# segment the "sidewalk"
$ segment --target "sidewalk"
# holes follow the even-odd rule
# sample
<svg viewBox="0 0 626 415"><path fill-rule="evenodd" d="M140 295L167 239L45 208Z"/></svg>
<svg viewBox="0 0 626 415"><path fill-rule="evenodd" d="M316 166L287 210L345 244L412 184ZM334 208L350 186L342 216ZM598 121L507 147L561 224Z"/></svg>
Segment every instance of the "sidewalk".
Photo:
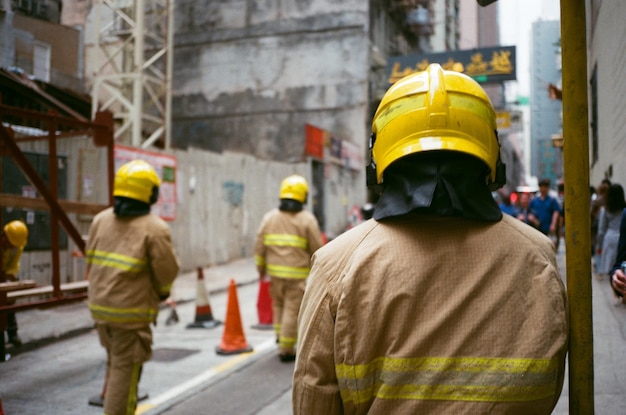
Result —
<svg viewBox="0 0 626 415"><path fill-rule="evenodd" d="M16 313L20 334L23 344L19 351L24 352L36 347L91 330L94 325L85 300L77 303L43 309L36 309L23 311ZM253 256L236 260L226 264L211 267L203 268L204 281L209 295L227 290L232 278L238 286L259 282ZM198 270L180 274L175 281L171 296L179 303L195 301L197 293ZM8 354L17 353L16 349L7 343L6 350Z"/></svg>

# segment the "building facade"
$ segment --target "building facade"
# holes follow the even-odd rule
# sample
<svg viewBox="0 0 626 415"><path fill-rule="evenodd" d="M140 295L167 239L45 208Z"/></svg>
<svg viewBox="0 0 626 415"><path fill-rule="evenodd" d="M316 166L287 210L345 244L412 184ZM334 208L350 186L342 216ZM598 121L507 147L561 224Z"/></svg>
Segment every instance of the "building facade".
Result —
<svg viewBox="0 0 626 415"><path fill-rule="evenodd" d="M563 177L561 149L555 146L553 138L559 135L562 131L561 101L549 98L548 90L549 84L561 86L561 62L560 21L540 21L532 23L530 94L531 122L531 160L530 173L539 179L549 178L553 184Z"/></svg>
<svg viewBox="0 0 626 415"><path fill-rule="evenodd" d="M619 0L587 0L587 27L588 63L587 74L589 82L588 94L589 110L590 183L597 186L604 177L625 186L626 182L626 165L623 161L626 157L626 92L626 45L626 29L623 23L626 13L626 2ZM566 144L568 137L563 137Z"/></svg>
<svg viewBox="0 0 626 415"><path fill-rule="evenodd" d="M380 76L387 55L417 51L429 35L430 5L428 1L344 1L317 0L306 2L268 2L253 8L243 1L215 2L200 7L194 0L176 2L175 54L173 97L172 146L179 149L196 148L218 153L230 152L248 154L261 160L306 164L309 178L313 186L313 209L323 230L332 236L340 233L353 223L352 216L368 198L364 173L372 113L386 87ZM307 134L306 125L324 132L322 151L310 152L311 137Z"/></svg>
<svg viewBox="0 0 626 415"><path fill-rule="evenodd" d="M255 229L263 212L277 204L277 186L283 176L295 172L305 175L311 183L309 207L316 215L323 231L332 237L359 222L359 206L376 198L365 186L364 167L367 161L371 118L389 84L387 63L388 57L498 45L497 11L495 7L481 8L474 3L455 0L382 0L335 2L328 0L304 2L267 2L253 6L244 1L198 3L188 0L176 2L174 10L174 63L172 75L172 153L177 158L176 219L170 223L185 268L223 262L249 254ZM87 90L92 88L94 34L93 3L76 0L66 0L59 11L64 27L81 38L75 49L85 63L81 72ZM516 154L505 135L501 134L503 160L508 165L509 178L515 177ZM484 85L495 106L501 101L501 85ZM95 183L95 192L107 192L105 186ZM21 18L34 18L16 9Z"/></svg>

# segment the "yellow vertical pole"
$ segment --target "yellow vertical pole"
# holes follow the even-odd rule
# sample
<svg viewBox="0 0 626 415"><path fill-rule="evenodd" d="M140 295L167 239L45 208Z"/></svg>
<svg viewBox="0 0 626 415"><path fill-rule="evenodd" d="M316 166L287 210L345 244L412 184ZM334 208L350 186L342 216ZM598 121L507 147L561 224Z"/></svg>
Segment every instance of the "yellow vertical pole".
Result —
<svg viewBox="0 0 626 415"><path fill-rule="evenodd" d="M563 154L564 160L566 243L566 257L567 289L569 301L570 329L569 364L569 414L594 414L593 361L593 329L592 320L590 214L588 121L585 0L560 0L561 19L563 132L564 140Z"/></svg>

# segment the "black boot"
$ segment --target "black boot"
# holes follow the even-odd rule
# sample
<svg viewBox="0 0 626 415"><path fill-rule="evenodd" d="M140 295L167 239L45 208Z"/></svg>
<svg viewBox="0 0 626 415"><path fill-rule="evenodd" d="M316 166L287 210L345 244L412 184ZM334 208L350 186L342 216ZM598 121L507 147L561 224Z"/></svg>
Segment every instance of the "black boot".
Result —
<svg viewBox="0 0 626 415"><path fill-rule="evenodd" d="M16 348L18 348L22 346L22 342L18 334L16 333L10 333L12 334L8 334L8 343L10 343Z"/></svg>
<svg viewBox="0 0 626 415"><path fill-rule="evenodd" d="M7 318L7 327L8 343L11 343L14 347L18 348L23 344L17 332L17 323L15 313L8 313Z"/></svg>

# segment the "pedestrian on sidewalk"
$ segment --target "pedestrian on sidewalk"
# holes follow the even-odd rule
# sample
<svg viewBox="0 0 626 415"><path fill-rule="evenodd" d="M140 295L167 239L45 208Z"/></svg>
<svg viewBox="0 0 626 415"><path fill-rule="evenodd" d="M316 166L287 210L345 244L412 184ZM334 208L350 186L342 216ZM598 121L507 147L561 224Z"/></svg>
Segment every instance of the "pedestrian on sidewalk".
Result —
<svg viewBox="0 0 626 415"><path fill-rule="evenodd" d="M617 252L614 264L609 274L610 276L610 283L619 304L620 302L626 304L626 273L623 271L626 271L626 208L622 212L620 220L620 225Z"/></svg>
<svg viewBox="0 0 626 415"><path fill-rule="evenodd" d="M606 197L606 204L600 209L596 242L596 252L600 257L599 267L596 271L596 276L601 281L605 275L608 275L614 265L617 254L618 242L620 234L620 225L622 212L626 206L626 202L623 187L617 183L610 184Z"/></svg>
<svg viewBox="0 0 626 415"><path fill-rule="evenodd" d="M531 195L527 192L521 192L519 195L519 208L517 218L528 225L534 228L538 228L540 222L537 216L534 211L530 207Z"/></svg>
<svg viewBox="0 0 626 415"><path fill-rule="evenodd" d="M143 363L152 357L152 332L150 324L156 324L159 303L168 298L174 280L179 270L179 265L172 244L169 226L159 217L151 213L151 205L157 201L160 182L158 175L151 165L141 160L134 160L123 165L116 173L113 192L114 206L103 211L96 215L90 228L86 247L87 259L87 277L89 281L89 297L88 306L95 321L101 344L107 350L107 368L104 399L104 412L109 415L134 414L137 403L137 391Z"/></svg>
<svg viewBox="0 0 626 415"><path fill-rule="evenodd" d="M15 220L8 223L4 226L0 235L0 245L2 252L2 277L0 283L6 280L11 281L17 281L17 275L19 271L21 258L24 249L27 243L28 235L28 228L21 220ZM7 341L17 348L21 347L22 342L18 334L18 326L15 312L7 312Z"/></svg>
<svg viewBox="0 0 626 415"><path fill-rule="evenodd" d="M547 177L539 181L539 192L530 202L530 208L540 220L537 229L545 235L555 235L558 239L557 231L560 218L561 207L557 199L549 194L551 182ZM556 239L554 243L556 249Z"/></svg>
<svg viewBox="0 0 626 415"><path fill-rule="evenodd" d="M270 295L272 300L273 324L279 346L279 357L282 362L291 362L295 360L295 346L297 339L297 318L310 267L310 260L313 253L322 246L322 238L315 215L303 209L308 197L308 185L306 179L299 175L292 175L282 180L279 196L279 207L271 210L265 214L257 232L255 248L255 259L260 279L264 279L267 274L270 278Z"/></svg>
<svg viewBox="0 0 626 415"><path fill-rule="evenodd" d="M373 119L367 184L379 187L381 194L371 220L342 234L315 253L299 319L299 342L293 384L293 415L314 414L540 414L550 414L558 401L563 386L568 338L568 318L565 287L560 277L551 239L509 215L502 214L491 193L505 184L505 168L501 160L494 110L483 88L469 76L431 64L426 70L402 78L385 93Z"/></svg>
<svg viewBox="0 0 626 415"><path fill-rule="evenodd" d="M591 195L590 207L591 229L591 241L592 257L593 261L592 265L594 273L598 271L600 267L600 255L598 255L596 250L597 242L597 236L599 221L599 214L601 209L606 203L607 195L611 182L609 179L603 179L598 187L596 192Z"/></svg>

